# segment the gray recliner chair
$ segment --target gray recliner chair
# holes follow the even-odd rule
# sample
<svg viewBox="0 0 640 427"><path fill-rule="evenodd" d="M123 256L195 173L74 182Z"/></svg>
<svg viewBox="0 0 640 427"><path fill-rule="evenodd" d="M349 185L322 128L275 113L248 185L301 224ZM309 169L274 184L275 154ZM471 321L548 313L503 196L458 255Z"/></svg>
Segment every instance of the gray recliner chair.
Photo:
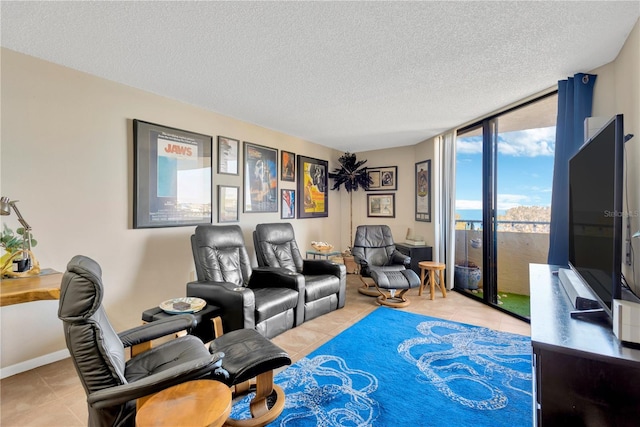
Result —
<svg viewBox="0 0 640 427"><path fill-rule="evenodd" d="M257 225L253 235L254 245L259 266L283 268L294 273L303 274L305 282L303 303L304 307L304 322L337 309L344 307L346 299L346 267L342 264L335 263L327 260L309 260L303 259L297 244L293 227L290 223L266 223Z"/></svg>
<svg viewBox="0 0 640 427"><path fill-rule="evenodd" d="M360 267L360 273L363 286L357 289L360 293L371 296L377 296L378 303L393 307L405 307L410 303L405 294L412 288L419 287L420 279L410 267L411 258L399 252L396 248L390 228L386 225L362 225L357 227L352 252L355 261ZM362 278L371 277L373 286Z"/></svg>
<svg viewBox="0 0 640 427"><path fill-rule="evenodd" d="M192 248L196 270L197 281L187 283L187 296L201 298L209 303L222 308L222 320L224 331L230 331L246 328L255 329L263 336L271 338L302 323L304 319L304 277L283 268L252 268L245 244L241 228L237 225L201 225L196 227L195 232L191 237Z"/></svg>
<svg viewBox="0 0 640 427"><path fill-rule="evenodd" d="M90 258L78 255L71 259L63 276L59 303L58 316L63 322L65 340L77 372L87 395L89 417L88 426L135 426L136 400L183 382L207 376L213 371L220 368L222 361L220 353L211 355L200 339L190 335L174 339L142 353L134 355L125 363L125 349L196 326L193 315L178 315L134 328L117 334L112 327L101 304L103 296L103 289L100 266Z"/></svg>

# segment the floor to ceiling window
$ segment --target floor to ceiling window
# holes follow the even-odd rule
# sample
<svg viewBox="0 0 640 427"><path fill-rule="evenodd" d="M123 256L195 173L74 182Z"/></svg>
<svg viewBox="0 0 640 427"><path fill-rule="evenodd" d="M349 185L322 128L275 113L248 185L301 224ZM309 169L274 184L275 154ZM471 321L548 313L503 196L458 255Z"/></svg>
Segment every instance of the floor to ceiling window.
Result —
<svg viewBox="0 0 640 427"><path fill-rule="evenodd" d="M468 295L525 319L529 317L529 263L545 263L547 259L557 103L557 96L555 92L497 115L490 117L458 131L456 155L456 251L454 277L454 287Z"/></svg>

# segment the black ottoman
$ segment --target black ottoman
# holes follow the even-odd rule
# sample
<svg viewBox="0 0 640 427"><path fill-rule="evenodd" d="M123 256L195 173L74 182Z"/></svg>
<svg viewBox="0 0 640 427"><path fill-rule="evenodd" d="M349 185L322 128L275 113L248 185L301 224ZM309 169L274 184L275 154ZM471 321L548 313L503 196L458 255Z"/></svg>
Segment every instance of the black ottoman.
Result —
<svg viewBox="0 0 640 427"><path fill-rule="evenodd" d="M190 333L199 338L205 343L213 340L215 336L211 319L222 314L222 309L214 305L208 304L201 310L191 314L196 318L197 325ZM144 311L142 314L142 321L149 323L161 319L169 317L174 315L164 312L160 307L155 307Z"/></svg>
<svg viewBox="0 0 640 427"><path fill-rule="evenodd" d="M220 377L221 370L213 373L213 378L234 387L235 391L234 398L253 390L248 386L251 379L256 378L255 387L255 396L250 403L250 411L253 417L249 420L240 420L228 419L225 425L264 426L277 418L284 408L285 394L281 387L273 383L274 370L292 363L288 353L276 345L253 329L240 329L226 333L212 341L209 348L210 353L223 353L222 362L222 371L226 371L228 375Z"/></svg>
<svg viewBox="0 0 640 427"><path fill-rule="evenodd" d="M409 289L419 287L420 283L420 279L414 271L409 269L394 270L390 271L383 268L371 268L370 275L381 294L377 299L379 304L397 308L405 307L410 304L405 295ZM382 289L389 292L388 296Z"/></svg>

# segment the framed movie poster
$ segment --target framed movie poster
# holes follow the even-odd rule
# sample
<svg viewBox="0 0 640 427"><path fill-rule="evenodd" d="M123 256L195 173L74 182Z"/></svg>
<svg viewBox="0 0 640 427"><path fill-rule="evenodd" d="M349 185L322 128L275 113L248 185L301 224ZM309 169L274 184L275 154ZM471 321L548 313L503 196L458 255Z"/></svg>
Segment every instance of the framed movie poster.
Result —
<svg viewBox="0 0 640 427"><path fill-rule="evenodd" d="M430 189L431 183L431 160L426 160L415 164L415 189L416 193L415 210L415 221L431 222L431 193Z"/></svg>
<svg viewBox="0 0 640 427"><path fill-rule="evenodd" d="M188 226L212 223L212 137L196 133L133 119L134 153L134 173L133 228L144 228Z"/></svg>
<svg viewBox="0 0 640 427"><path fill-rule="evenodd" d="M277 160L278 150L244 141L244 213L263 212L278 212L278 173Z"/></svg>
<svg viewBox="0 0 640 427"><path fill-rule="evenodd" d="M323 160L297 155L297 169L298 179L297 183L298 193L298 218L328 217L328 162Z"/></svg>
<svg viewBox="0 0 640 427"><path fill-rule="evenodd" d="M229 138L222 136L218 136L218 173L221 174L238 175L238 164L239 144L239 140Z"/></svg>
<svg viewBox="0 0 640 427"><path fill-rule="evenodd" d="M283 150L281 150L281 180L295 182L295 153Z"/></svg>
<svg viewBox="0 0 640 427"><path fill-rule="evenodd" d="M281 219L291 219L295 218L295 190L287 189L281 189Z"/></svg>
<svg viewBox="0 0 640 427"><path fill-rule="evenodd" d="M397 166L391 166L387 167L367 168L367 172L371 180L371 184L369 186L368 191L393 191L397 190Z"/></svg>
<svg viewBox="0 0 640 427"><path fill-rule="evenodd" d="M239 221L239 187L235 186L230 186L218 185L218 223L237 222Z"/></svg>

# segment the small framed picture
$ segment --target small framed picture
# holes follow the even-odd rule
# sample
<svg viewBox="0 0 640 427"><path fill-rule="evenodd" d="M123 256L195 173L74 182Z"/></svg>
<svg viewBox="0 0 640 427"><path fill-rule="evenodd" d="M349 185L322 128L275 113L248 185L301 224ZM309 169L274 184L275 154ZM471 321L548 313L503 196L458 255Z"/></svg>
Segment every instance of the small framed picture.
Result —
<svg viewBox="0 0 640 427"><path fill-rule="evenodd" d="M367 217L376 217L395 218L395 193L389 193L387 194L367 194Z"/></svg>
<svg viewBox="0 0 640 427"><path fill-rule="evenodd" d="M415 221L431 222L431 160L426 160L415 164Z"/></svg>
<svg viewBox="0 0 640 427"><path fill-rule="evenodd" d="M289 189L281 189L281 219L291 219L295 218L295 209L296 203L295 196L295 190Z"/></svg>
<svg viewBox="0 0 640 427"><path fill-rule="evenodd" d="M218 185L218 223L237 222L239 221L239 186L230 186Z"/></svg>
<svg viewBox="0 0 640 427"><path fill-rule="evenodd" d="M238 164L239 140L229 138L222 136L218 136L218 173L220 174L239 175Z"/></svg>
<svg viewBox="0 0 640 427"><path fill-rule="evenodd" d="M244 141L244 206L243 210L245 213L268 212L278 212L278 178L277 174L278 168L278 150L276 149Z"/></svg>
<svg viewBox="0 0 640 427"><path fill-rule="evenodd" d="M367 168L367 171L371 180L371 184L369 186L368 191L393 191L397 190L397 166L388 166L386 167L381 167Z"/></svg>
<svg viewBox="0 0 640 427"><path fill-rule="evenodd" d="M281 180L295 182L295 153L283 150L281 150Z"/></svg>

